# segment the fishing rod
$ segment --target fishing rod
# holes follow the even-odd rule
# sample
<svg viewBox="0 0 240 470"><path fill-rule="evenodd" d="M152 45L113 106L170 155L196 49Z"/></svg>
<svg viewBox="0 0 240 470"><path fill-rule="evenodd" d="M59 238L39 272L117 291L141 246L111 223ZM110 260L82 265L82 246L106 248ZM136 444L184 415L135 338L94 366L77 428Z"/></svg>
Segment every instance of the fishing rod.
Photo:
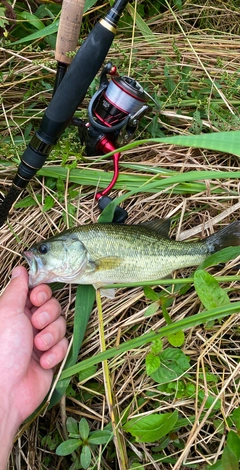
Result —
<svg viewBox="0 0 240 470"><path fill-rule="evenodd" d="M23 154L18 169L17 173L7 194L0 205L0 227L5 222L12 206L31 179L42 166L61 135L69 123L74 113L83 100L90 85L100 68L107 54L116 33L117 24L124 9L129 0L116 0L104 18L99 21L94 27L81 46L57 88L45 112L39 127Z"/></svg>

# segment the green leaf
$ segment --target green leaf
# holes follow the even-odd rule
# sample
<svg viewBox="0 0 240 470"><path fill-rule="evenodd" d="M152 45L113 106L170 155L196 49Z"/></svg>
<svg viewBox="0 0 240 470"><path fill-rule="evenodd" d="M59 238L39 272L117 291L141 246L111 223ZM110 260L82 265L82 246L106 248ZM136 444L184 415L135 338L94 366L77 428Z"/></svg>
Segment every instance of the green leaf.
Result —
<svg viewBox="0 0 240 470"><path fill-rule="evenodd" d="M208 467L208 470L224 470L223 468L222 461L220 460L218 461L213 465Z"/></svg>
<svg viewBox="0 0 240 470"><path fill-rule="evenodd" d="M144 295L150 300L154 302L159 300L159 296L156 293L152 288L148 286L144 286Z"/></svg>
<svg viewBox="0 0 240 470"><path fill-rule="evenodd" d="M82 418L79 423L79 432L83 440L86 440L88 438L90 430L89 427L87 420L84 418Z"/></svg>
<svg viewBox="0 0 240 470"><path fill-rule="evenodd" d="M40 20L34 15L31 13L27 11L24 11L18 14L18 16L19 18L28 22L37 29L40 30L44 29L44 23Z"/></svg>
<svg viewBox="0 0 240 470"><path fill-rule="evenodd" d="M201 404L204 402L204 408L207 409L208 409L213 406L213 410L217 410L216 411L221 409L221 400L219 399L216 400L216 396L210 394L206 396L205 392L204 390L200 390L198 393L199 401ZM213 404L215 402L214 406Z"/></svg>
<svg viewBox="0 0 240 470"><path fill-rule="evenodd" d="M230 303L230 300L227 294L219 285L215 278L204 270L196 270L194 274L194 285L197 293L199 297L205 308L209 309L218 307L226 305Z"/></svg>
<svg viewBox="0 0 240 470"><path fill-rule="evenodd" d="M151 352L155 354L156 355L160 353L162 351L163 347L163 341L160 339L154 339L156 340L152 341L151 348Z"/></svg>
<svg viewBox="0 0 240 470"><path fill-rule="evenodd" d="M160 357L155 355L156 354L150 353L148 354L147 354L145 362L146 364L146 371L148 376L149 376L159 368L160 364Z"/></svg>
<svg viewBox="0 0 240 470"><path fill-rule="evenodd" d="M68 433L77 434L78 434L78 424L76 420L72 417L68 417L66 423L66 425Z"/></svg>
<svg viewBox="0 0 240 470"><path fill-rule="evenodd" d="M145 469L142 465L137 462L134 462L129 469L130 470L145 470Z"/></svg>
<svg viewBox="0 0 240 470"><path fill-rule="evenodd" d="M111 431L104 429L105 430L95 431L90 434L88 441L89 443L90 444L98 445L105 444L110 441L113 437L113 433Z"/></svg>
<svg viewBox="0 0 240 470"><path fill-rule="evenodd" d="M97 1L98 0L86 0L84 6L84 13L86 13L89 9L93 7Z"/></svg>
<svg viewBox="0 0 240 470"><path fill-rule="evenodd" d="M178 419L178 413L176 409L173 413L157 414L153 414L143 417L139 417L133 418L127 423L123 426L124 430L134 436L138 442L155 442L159 440L164 436L170 433L174 427Z"/></svg>
<svg viewBox="0 0 240 470"><path fill-rule="evenodd" d="M16 203L14 207L17 209L20 208L24 208L28 207L35 206L37 205L37 201L40 202L42 198L41 195L37 194L35 196L36 199L34 199L30 196L26 196L26 197L20 200Z"/></svg>
<svg viewBox="0 0 240 470"><path fill-rule="evenodd" d="M46 196L44 200L44 204L42 210L44 212L48 211L49 210L54 206L55 202L53 198L49 195L47 196Z"/></svg>
<svg viewBox="0 0 240 470"><path fill-rule="evenodd" d="M92 376L94 375L97 370L97 366L94 365L80 372L78 378L79 382L82 382L87 380Z"/></svg>
<svg viewBox="0 0 240 470"><path fill-rule="evenodd" d="M240 431L240 407L239 407L235 409L232 414L231 417L238 431Z"/></svg>
<svg viewBox="0 0 240 470"><path fill-rule="evenodd" d="M168 335L167 338L170 344L175 347L179 347L183 345L185 338L184 332L183 331L179 331L179 332L172 334Z"/></svg>
<svg viewBox="0 0 240 470"><path fill-rule="evenodd" d="M60 456L64 456L69 455L75 450L82 444L82 441L78 439L70 439L63 442L58 446L56 450L56 454Z"/></svg>
<svg viewBox="0 0 240 470"><path fill-rule="evenodd" d="M89 446L85 445L82 450L80 458L81 466L82 464L83 469L88 469L89 465L90 467L91 459L91 452Z"/></svg>
<svg viewBox="0 0 240 470"><path fill-rule="evenodd" d="M197 270L204 269L208 267L217 265L221 263L225 263L229 261L234 259L240 255L240 248L239 246L235 247L227 247L213 254L200 264Z"/></svg>
<svg viewBox="0 0 240 470"><path fill-rule="evenodd" d="M10 43L13 44L19 44L36 40L37 39L43 38L50 35L57 33L59 25L59 20L56 20L56 21L49 25L32 34L29 35L17 41ZM84 9L84 13L96 3L96 0L87 0Z"/></svg>
<svg viewBox="0 0 240 470"><path fill-rule="evenodd" d="M157 312L159 308L159 301L155 302L148 306L144 313L144 316L147 317L151 316Z"/></svg>
<svg viewBox="0 0 240 470"><path fill-rule="evenodd" d="M233 452L237 458L238 462L240 459L240 438L234 431L230 430L227 436L227 445Z"/></svg>
<svg viewBox="0 0 240 470"><path fill-rule="evenodd" d="M6 27L4 26L9 24L8 18L7 20L6 16L6 7L0 7L0 27L2 28Z"/></svg>
<svg viewBox="0 0 240 470"><path fill-rule="evenodd" d="M182 0L174 0L174 4L180 11L182 8Z"/></svg>
<svg viewBox="0 0 240 470"><path fill-rule="evenodd" d="M169 381L175 380L188 370L189 366L190 359L179 349L171 348L166 348L160 355L160 359L161 363L159 368L154 372L150 374L151 378L157 382L161 384L171 382Z"/></svg>
<svg viewBox="0 0 240 470"><path fill-rule="evenodd" d="M239 459L237 458L235 454L229 446L227 445L224 449L222 456L222 462L223 470L239 470Z"/></svg>
<svg viewBox="0 0 240 470"><path fill-rule="evenodd" d="M58 20L53 23L47 26L42 29L35 32L19 40L13 42L10 44L21 44L27 42L33 41L37 39L41 39L47 36L52 34L57 33L59 25L59 20Z"/></svg>

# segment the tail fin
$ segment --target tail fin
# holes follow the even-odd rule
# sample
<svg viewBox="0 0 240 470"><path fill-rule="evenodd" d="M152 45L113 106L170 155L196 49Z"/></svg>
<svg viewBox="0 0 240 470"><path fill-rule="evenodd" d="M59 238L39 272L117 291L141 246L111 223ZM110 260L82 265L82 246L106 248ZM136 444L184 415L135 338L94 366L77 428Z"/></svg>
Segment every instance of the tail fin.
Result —
<svg viewBox="0 0 240 470"><path fill-rule="evenodd" d="M206 238L206 243L210 254L211 254L224 248L231 246L240 246L240 220L236 220L236 221L230 224L214 234Z"/></svg>

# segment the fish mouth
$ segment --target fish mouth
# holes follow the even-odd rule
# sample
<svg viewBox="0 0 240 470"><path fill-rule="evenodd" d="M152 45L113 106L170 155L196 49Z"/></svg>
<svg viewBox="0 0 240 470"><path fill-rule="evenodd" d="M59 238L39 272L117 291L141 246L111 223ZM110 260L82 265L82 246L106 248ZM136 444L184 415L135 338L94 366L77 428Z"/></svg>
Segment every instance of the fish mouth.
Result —
<svg viewBox="0 0 240 470"><path fill-rule="evenodd" d="M31 274L34 275L36 275L38 270L38 265L36 260L33 254L30 250L29 250L22 252L22 255L27 262L29 266Z"/></svg>
<svg viewBox="0 0 240 470"><path fill-rule="evenodd" d="M34 254L31 250L27 250L22 253L23 258L27 261L27 262L29 266L29 288L32 288L44 281L45 275L41 270L41 261L39 264L39 260L37 260Z"/></svg>

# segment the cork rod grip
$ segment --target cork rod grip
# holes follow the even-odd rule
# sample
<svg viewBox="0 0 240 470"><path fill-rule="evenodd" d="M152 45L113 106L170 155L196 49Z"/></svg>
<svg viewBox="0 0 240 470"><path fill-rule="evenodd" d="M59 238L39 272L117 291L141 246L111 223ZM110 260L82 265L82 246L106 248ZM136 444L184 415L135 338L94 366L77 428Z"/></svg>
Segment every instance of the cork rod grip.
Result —
<svg viewBox="0 0 240 470"><path fill-rule="evenodd" d="M63 0L62 9L59 26L56 45L55 55L55 59L59 62L67 64L70 64L72 59L68 54L70 51L75 51L79 37L80 30L84 8L85 0Z"/></svg>

